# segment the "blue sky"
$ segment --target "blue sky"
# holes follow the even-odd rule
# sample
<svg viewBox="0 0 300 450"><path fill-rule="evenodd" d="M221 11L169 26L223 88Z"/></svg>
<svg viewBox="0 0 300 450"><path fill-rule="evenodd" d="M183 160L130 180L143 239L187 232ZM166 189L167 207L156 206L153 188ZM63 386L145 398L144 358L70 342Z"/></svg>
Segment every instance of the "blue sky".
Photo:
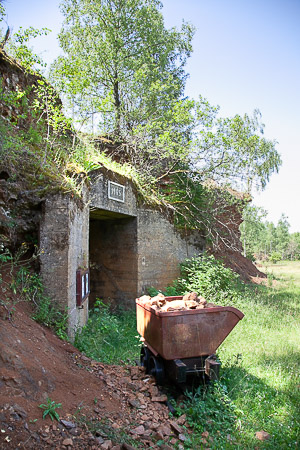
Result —
<svg viewBox="0 0 300 450"><path fill-rule="evenodd" d="M279 174L273 174L264 192L254 194L254 203L265 208L269 212L268 219L276 224L282 212L288 216L291 232L300 231L300 146L299 142L300 112L300 0L163 0L163 12L167 27L179 26L183 19L193 24L197 29L193 43L194 51L187 65L187 71L190 75L187 84L186 94L196 99L200 93L213 104L221 107L220 115L229 116L236 114L252 113L255 108L260 108L265 126L265 137L278 141L277 148L284 160ZM52 34L39 40L33 45L37 52L42 52L46 60L51 61L60 53L56 38L62 19L59 10L59 0L6 0L7 22L15 31L21 26L47 27L53 30Z"/></svg>

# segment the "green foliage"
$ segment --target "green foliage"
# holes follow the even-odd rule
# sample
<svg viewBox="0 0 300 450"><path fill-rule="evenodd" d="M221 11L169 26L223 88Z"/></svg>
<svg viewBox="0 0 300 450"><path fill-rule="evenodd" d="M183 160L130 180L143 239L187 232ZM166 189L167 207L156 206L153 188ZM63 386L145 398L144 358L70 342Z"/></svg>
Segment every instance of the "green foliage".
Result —
<svg viewBox="0 0 300 450"><path fill-rule="evenodd" d="M32 26L24 30L21 26L18 31L14 34L12 39L9 44L8 49L11 55L22 64L23 67L28 71L36 70L40 67L41 68L46 66L41 57L33 52L33 51L28 45L30 40L39 36L45 35L49 34L50 30L46 28L37 29Z"/></svg>
<svg viewBox="0 0 300 450"><path fill-rule="evenodd" d="M165 114L165 110L170 111L170 102L179 98L183 92L186 76L183 70L186 60L191 51L191 38L193 34L193 27L184 23L179 31L174 28L167 30L164 26L163 17L159 10L162 6L158 0L134 0L127 2L120 0L84 0L80 2L73 0L64 0L60 6L65 18L59 37L60 43L66 56L59 57L54 66L53 77L57 85L69 99L73 107L84 117L90 118L97 114L101 116L100 121L105 124L105 132L109 131L120 137L123 130L131 130L154 114L159 123L160 116Z"/></svg>
<svg viewBox="0 0 300 450"><path fill-rule="evenodd" d="M194 143L193 164L197 166L203 174L207 174L219 184L229 184L235 188L250 193L253 187L264 188L271 174L278 171L282 161L275 147L277 142L265 139L263 133L264 125L261 121L261 114L258 109L254 110L252 117L246 114L244 116L236 115L231 118L223 118L218 116L219 107L212 107L201 95L196 105L197 111L196 115L198 132Z"/></svg>
<svg viewBox="0 0 300 450"><path fill-rule="evenodd" d="M254 254L258 254L260 250L264 248L263 245L266 239L266 228L263 222L264 218L266 217L267 213L264 209L257 207L253 205L247 205L243 210L243 221L240 227L241 235L241 241L243 245L243 252L244 256L253 259Z"/></svg>
<svg viewBox="0 0 300 450"><path fill-rule="evenodd" d="M0 3L0 24L3 20L5 15L5 10L4 6Z"/></svg>
<svg viewBox="0 0 300 450"><path fill-rule="evenodd" d="M187 448L198 448L203 439L202 433L207 433L207 444L209 441L209 446L213 448L225 448L226 445L229 445L228 434L231 440L236 430L236 407L228 395L228 391L226 386L220 382L215 382L212 386L199 387L194 391L185 392L185 399L177 404L173 402L175 409L175 415L178 416L185 414L187 418L187 422L194 432L188 437Z"/></svg>
<svg viewBox="0 0 300 450"><path fill-rule="evenodd" d="M289 239L288 245L285 251L285 257L290 259L293 260L300 259L300 232L298 232L290 234Z"/></svg>
<svg viewBox="0 0 300 450"><path fill-rule="evenodd" d="M247 205L243 211L243 222L240 227L241 233L241 238L244 249L244 255L248 257L265 260L272 258L278 259L278 253L281 259L300 259L300 242L299 233L289 233L289 224L286 216L282 214L276 226L271 222L265 221L266 211L253 205ZM275 256L271 256L275 253Z"/></svg>
<svg viewBox="0 0 300 450"><path fill-rule="evenodd" d="M180 277L170 286L163 290L164 295L182 295L188 292L194 291L206 298L208 302L216 302L220 305L231 305L239 303L239 293L237 289L241 289L242 285L237 274L230 269L225 267L220 261L215 259L212 255L203 254L202 256L196 258L188 259L180 265L181 271ZM155 295L158 291L153 288L148 289L149 295Z"/></svg>
<svg viewBox="0 0 300 450"><path fill-rule="evenodd" d="M119 364L129 360L133 364L139 353L139 344L136 335L135 313L132 311L121 311L114 313L109 310L109 307L98 299L93 310L90 315L87 325L77 332L75 338L74 345L92 359L111 364Z"/></svg>
<svg viewBox="0 0 300 450"><path fill-rule="evenodd" d="M43 415L43 419L45 419L47 415L52 419L50 420L57 419L55 420L59 421L59 415L56 410L56 409L61 408L62 404L60 403L55 403L55 401L52 401L48 396L47 401L47 402L48 403L39 405L39 409L40 408L44 410Z"/></svg>
<svg viewBox="0 0 300 450"><path fill-rule="evenodd" d="M48 297L44 293L44 289L38 276L36 276L38 281L36 285L36 291L35 310L33 315L33 319L42 324L48 327L52 328L58 337L64 340L68 340L67 330L68 326L68 313L67 308L63 311L61 311L60 306L54 302Z"/></svg>
<svg viewBox="0 0 300 450"><path fill-rule="evenodd" d="M25 259L24 255L28 252L28 247L26 243L23 243L13 254L10 249L6 247L4 243L0 243L0 295L1 293L0 304L7 310L7 317L10 321L12 319L12 315L15 310L15 306L19 301L27 299L27 294L30 284L24 275L24 272L28 270L27 268L37 257L37 252L35 251L29 258Z"/></svg>
<svg viewBox="0 0 300 450"><path fill-rule="evenodd" d="M282 258L280 253L275 251L270 254L269 259L272 263L275 263L281 260Z"/></svg>

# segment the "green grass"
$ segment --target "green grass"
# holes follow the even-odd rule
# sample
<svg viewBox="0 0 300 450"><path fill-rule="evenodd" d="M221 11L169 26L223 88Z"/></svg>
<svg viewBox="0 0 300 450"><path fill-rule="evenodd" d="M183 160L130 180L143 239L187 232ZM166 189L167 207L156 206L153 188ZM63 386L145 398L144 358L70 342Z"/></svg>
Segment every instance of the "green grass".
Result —
<svg viewBox="0 0 300 450"><path fill-rule="evenodd" d="M96 360L109 364L119 364L130 363L135 364L135 361L139 356L140 347L136 329L136 324L135 311L120 311L117 313L110 312L108 306L98 300L94 309L91 314L87 324L81 331L76 334L74 343L77 348L88 356Z"/></svg>
<svg viewBox="0 0 300 450"><path fill-rule="evenodd" d="M300 342L299 315L300 303L300 262L284 262L276 265L268 265L268 272L279 278L277 282L273 283L274 287L264 287L248 288L240 307L245 316L224 342L218 352L223 364L222 372L224 382L227 386L229 396L236 407L237 422L238 428L235 433L237 437L240 448L296 448L299 437L299 413L300 397L299 392ZM270 440L260 443L254 438L255 432L263 429L272 436ZM239 355L238 361L235 355Z"/></svg>
<svg viewBox="0 0 300 450"><path fill-rule="evenodd" d="M248 449L296 449L299 444L299 426L300 394L299 390L300 344L299 320L300 298L300 262L282 262L272 265L268 264L269 281L267 286L244 286L235 297L235 304L245 315L219 348L218 355L222 362L220 383L208 389L199 389L182 403L180 413L185 412L194 430L184 448L195 449L208 448L215 449L231 448ZM77 339L77 346L88 355L101 361L116 364L127 360L134 361L139 353L134 313L112 314L101 305L91 318L88 325ZM270 439L262 442L255 438L255 433L262 430L270 434ZM213 440L204 445L201 441L203 431L207 431Z"/></svg>

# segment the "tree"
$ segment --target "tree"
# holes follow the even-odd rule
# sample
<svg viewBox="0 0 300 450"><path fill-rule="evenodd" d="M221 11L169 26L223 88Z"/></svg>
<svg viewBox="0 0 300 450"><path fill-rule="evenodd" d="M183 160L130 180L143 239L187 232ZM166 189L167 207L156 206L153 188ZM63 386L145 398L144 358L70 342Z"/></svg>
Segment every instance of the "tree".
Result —
<svg viewBox="0 0 300 450"><path fill-rule="evenodd" d="M293 232L290 236L290 239L287 247L285 251L285 256L290 259L293 260L300 259L300 233L298 232L294 233Z"/></svg>
<svg viewBox="0 0 300 450"><path fill-rule="evenodd" d="M154 183L165 176L182 173L184 178L180 183L185 183L185 177L202 182L211 178L219 184L231 184L236 188L250 192L253 185L264 188L272 172L278 171L281 161L274 142L264 138L260 112L256 109L252 118L247 115L224 119L218 116L219 108L211 106L202 96L196 101L184 97L186 75L184 67L192 49L191 42L194 30L191 25L183 23L181 30L165 28L160 9L162 5L158 0L62 0L62 10L65 18L59 39L65 55L58 58L52 69L52 80L72 104L73 113L85 118L100 116L101 132L106 135L110 135L122 143L117 150L125 160L129 161L142 172L148 183Z"/></svg>
<svg viewBox="0 0 300 450"><path fill-rule="evenodd" d="M267 214L267 213L263 208L257 207L254 205L247 205L243 211L243 221L240 227L241 233L241 239L243 246L243 253L245 257L252 258L256 255L260 258L262 257L265 249L265 244L266 226L263 221Z"/></svg>
<svg viewBox="0 0 300 450"><path fill-rule="evenodd" d="M283 259L285 255L285 252L288 246L290 238L289 233L289 228L290 226L287 219L289 218L283 214L282 214L278 222L275 235L276 235L276 251L280 253L282 258Z"/></svg>
<svg viewBox="0 0 300 450"><path fill-rule="evenodd" d="M55 63L52 69L52 80L71 106L73 115L79 115L84 121L96 117L101 125L100 132L114 138L119 161L128 162L136 168L142 181L150 191L157 191L161 198L174 212L177 222L199 228L202 224L211 234L218 228L213 225L229 215L226 205L231 202L224 187L232 186L249 193L254 185L264 188L272 172L278 171L281 160L276 148L276 142L264 139L260 111L255 111L252 117L247 115L228 118L219 118L219 108L211 106L206 99L200 97L197 101L184 97L186 75L184 68L191 51L191 41L194 30L191 25L184 23L180 29L166 29L160 9L162 5L158 0L62 0L62 10L65 18L59 38L64 54ZM221 189L209 188L213 183L217 184Z"/></svg>
<svg viewBox="0 0 300 450"><path fill-rule="evenodd" d="M138 125L147 121L149 117L155 117L158 122L170 109L171 104L182 97L184 91L186 75L184 71L186 60L192 50L191 41L194 30L191 25L184 23L179 31L174 28L167 30L164 25L163 17L159 10L163 5L157 0L62 0L62 9L65 19L59 36L60 44L66 55L56 61L52 73L52 78L72 103L73 109L82 116L90 117L96 113L101 116L102 130L120 139Z"/></svg>
<svg viewBox="0 0 300 450"><path fill-rule="evenodd" d="M244 116L236 115L231 118L218 117L219 107L213 107L201 96L197 104L197 123L196 128L198 132L195 140L194 165L204 172L212 174L217 183L227 183L244 192L251 193L253 187L264 189L273 171L278 172L282 160L276 149L276 141L267 140L263 135L264 125L261 121L261 114L259 110L255 110L252 117L246 114Z"/></svg>

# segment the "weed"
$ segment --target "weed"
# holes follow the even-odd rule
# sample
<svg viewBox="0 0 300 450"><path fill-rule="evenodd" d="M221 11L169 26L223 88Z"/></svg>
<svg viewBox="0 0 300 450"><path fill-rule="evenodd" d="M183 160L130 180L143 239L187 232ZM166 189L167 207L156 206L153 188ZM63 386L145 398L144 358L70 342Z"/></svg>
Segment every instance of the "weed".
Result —
<svg viewBox="0 0 300 450"><path fill-rule="evenodd" d="M52 401L48 396L47 401L47 402L48 403L39 405L39 409L40 408L44 410L43 415L43 419L45 419L48 414L51 419L51 420L56 419L58 422L59 420L59 415L56 410L56 409L61 408L62 404L60 403L55 403L55 401Z"/></svg>
<svg viewBox="0 0 300 450"><path fill-rule="evenodd" d="M57 335L59 337L64 340L68 340L67 330L68 324L68 317L67 310L63 311L60 310L59 305L56 305L48 296L44 295L43 289L39 293L38 299L35 303L36 308L33 315L33 319L42 324L53 329Z"/></svg>
<svg viewBox="0 0 300 450"><path fill-rule="evenodd" d="M228 435L232 439L232 434L236 426L236 408L234 404L229 398L227 388L224 384L217 382L214 385L198 387L194 392L186 392L184 401L177 404L173 402L175 410L175 415L179 416L185 413L187 423L193 430L193 434L189 436L189 448L198 448L197 445L202 442L203 436L206 436L211 446L215 448L225 448L228 443Z"/></svg>

